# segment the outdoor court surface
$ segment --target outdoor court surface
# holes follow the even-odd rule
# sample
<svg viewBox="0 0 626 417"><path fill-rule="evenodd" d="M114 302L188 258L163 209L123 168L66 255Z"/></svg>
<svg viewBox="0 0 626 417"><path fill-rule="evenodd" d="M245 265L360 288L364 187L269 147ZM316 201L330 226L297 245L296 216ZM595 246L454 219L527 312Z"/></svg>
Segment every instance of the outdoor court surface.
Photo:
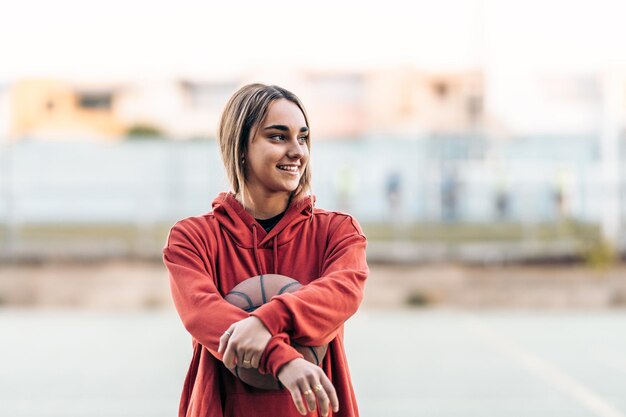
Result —
<svg viewBox="0 0 626 417"><path fill-rule="evenodd" d="M348 357L363 417L448 416L626 417L626 310L566 311L499 311L426 310L410 311L369 309L362 311L348 322L346 332ZM92 416L175 416L183 380L191 353L189 339L173 310L109 312L30 310L0 309L0 417Z"/></svg>

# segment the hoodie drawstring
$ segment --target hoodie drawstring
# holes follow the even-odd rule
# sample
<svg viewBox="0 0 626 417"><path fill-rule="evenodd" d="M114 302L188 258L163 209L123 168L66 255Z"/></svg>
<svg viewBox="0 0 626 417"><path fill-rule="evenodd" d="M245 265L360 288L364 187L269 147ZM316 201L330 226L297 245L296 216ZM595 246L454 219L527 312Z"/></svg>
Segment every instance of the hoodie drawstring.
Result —
<svg viewBox="0 0 626 417"><path fill-rule="evenodd" d="M278 254L277 241L277 237L275 236L273 240L273 244L274 266L274 274L278 274Z"/></svg>
<svg viewBox="0 0 626 417"><path fill-rule="evenodd" d="M255 258L257 269L257 275L261 275L262 274L261 269L261 265L257 246L258 242L256 226L255 224L252 225L253 231L253 250Z"/></svg>

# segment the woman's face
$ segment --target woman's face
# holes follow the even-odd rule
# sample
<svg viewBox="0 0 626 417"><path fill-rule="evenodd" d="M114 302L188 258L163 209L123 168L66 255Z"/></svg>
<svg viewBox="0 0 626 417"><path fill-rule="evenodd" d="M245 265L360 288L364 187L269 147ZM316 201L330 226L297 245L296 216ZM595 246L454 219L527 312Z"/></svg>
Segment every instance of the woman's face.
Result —
<svg viewBox="0 0 626 417"><path fill-rule="evenodd" d="M288 195L296 189L307 165L309 158L309 153L307 145L309 132L302 112L298 106L292 102L285 99L279 99L271 103L266 116L251 134L245 159L246 173L246 186L250 192L265 196L269 196L275 193L284 193Z"/></svg>

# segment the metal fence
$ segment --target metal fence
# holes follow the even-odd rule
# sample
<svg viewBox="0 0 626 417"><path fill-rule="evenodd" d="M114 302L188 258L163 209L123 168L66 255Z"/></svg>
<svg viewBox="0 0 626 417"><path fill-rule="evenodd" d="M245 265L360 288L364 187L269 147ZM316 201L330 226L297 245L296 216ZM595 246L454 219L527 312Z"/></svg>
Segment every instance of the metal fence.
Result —
<svg viewBox="0 0 626 417"><path fill-rule="evenodd" d="M364 224L437 224L442 225L512 223L532 227L539 224L559 223L565 219L588 224L599 224L604 213L603 206L608 198L616 198L620 206L619 225L626 216L624 200L624 177L620 181L618 196L608 196L614 186L602 180L597 136L522 138L500 141L476 137L377 138L316 142L312 148L313 189L319 207L349 211ZM204 213L211 209L211 202L218 192L228 189L216 142L211 140L183 142L145 139L106 144L99 142L48 142L24 141L0 146L0 223L4 251L20 246L36 228L82 225L105 228L120 225L140 232L144 237L182 217Z"/></svg>

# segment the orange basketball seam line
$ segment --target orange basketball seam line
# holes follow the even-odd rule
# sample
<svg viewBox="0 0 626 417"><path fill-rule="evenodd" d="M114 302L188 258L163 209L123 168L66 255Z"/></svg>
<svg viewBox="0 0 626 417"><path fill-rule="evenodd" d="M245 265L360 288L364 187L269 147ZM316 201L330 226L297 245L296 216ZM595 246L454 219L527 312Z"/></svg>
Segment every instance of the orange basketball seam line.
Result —
<svg viewBox="0 0 626 417"><path fill-rule="evenodd" d="M283 294L286 289L292 286L299 284L299 282L293 282L284 286L279 290L278 295L279 295Z"/></svg>
<svg viewBox="0 0 626 417"><path fill-rule="evenodd" d="M227 294L228 295L237 295L245 299L248 304L248 309L253 308L255 307L253 302L250 297L246 294L242 292L236 291L232 291Z"/></svg>
<svg viewBox="0 0 626 417"><path fill-rule="evenodd" d="M264 275L261 274L260 277L260 282L262 297L262 304L265 304L267 301L264 284Z"/></svg>
<svg viewBox="0 0 626 417"><path fill-rule="evenodd" d="M314 356L316 363L316 365L319 365L319 360L318 356L315 351L313 347L309 346L308 347Z"/></svg>

